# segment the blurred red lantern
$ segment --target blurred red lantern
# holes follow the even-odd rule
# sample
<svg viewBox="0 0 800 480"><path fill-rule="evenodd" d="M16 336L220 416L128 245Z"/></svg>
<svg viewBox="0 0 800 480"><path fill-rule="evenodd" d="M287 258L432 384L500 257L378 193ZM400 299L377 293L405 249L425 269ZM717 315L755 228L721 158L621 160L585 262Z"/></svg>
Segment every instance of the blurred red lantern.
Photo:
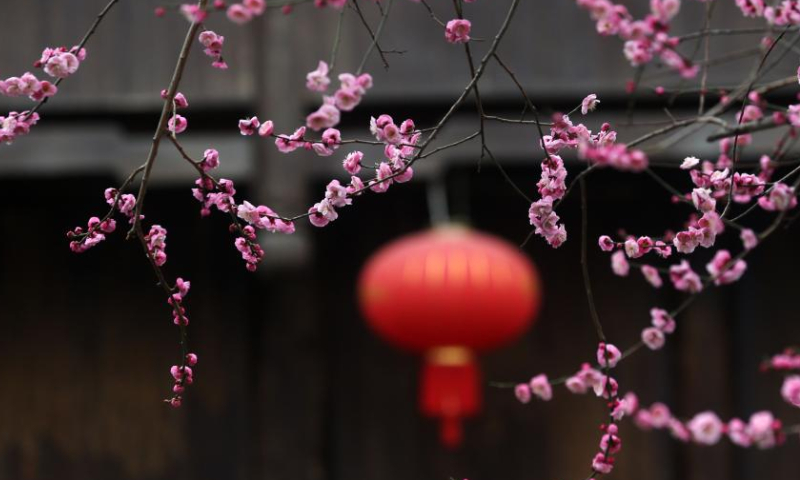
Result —
<svg viewBox="0 0 800 480"><path fill-rule="evenodd" d="M481 381L474 354L495 348L521 335L533 321L540 304L539 278L532 263L513 246L498 238L462 227L442 227L404 237L382 248L367 263L362 272L359 284L360 305L368 323L381 337L401 348L423 354L425 359L420 384L420 407L424 415L441 419L441 440L447 447L457 447L462 441L461 419L477 414L481 407Z"/></svg>

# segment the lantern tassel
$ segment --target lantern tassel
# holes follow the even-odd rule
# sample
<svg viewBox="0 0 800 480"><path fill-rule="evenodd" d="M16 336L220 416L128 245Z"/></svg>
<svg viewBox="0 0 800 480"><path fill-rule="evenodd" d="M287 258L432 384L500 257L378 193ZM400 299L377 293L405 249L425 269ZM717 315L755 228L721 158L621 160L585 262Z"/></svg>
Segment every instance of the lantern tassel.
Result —
<svg viewBox="0 0 800 480"><path fill-rule="evenodd" d="M440 434L443 445L452 449L459 447L463 440L462 419L476 415L481 408L480 375L473 353L463 347L439 347L427 353L421 376L420 397L420 408L425 415L440 419Z"/></svg>

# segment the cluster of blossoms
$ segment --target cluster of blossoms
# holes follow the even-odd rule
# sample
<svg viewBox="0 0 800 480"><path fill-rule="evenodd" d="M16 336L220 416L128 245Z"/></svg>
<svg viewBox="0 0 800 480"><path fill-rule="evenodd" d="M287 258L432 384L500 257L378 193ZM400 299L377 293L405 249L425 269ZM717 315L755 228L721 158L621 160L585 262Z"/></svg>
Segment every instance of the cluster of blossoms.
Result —
<svg viewBox="0 0 800 480"><path fill-rule="evenodd" d="M565 181L567 172L562 159L558 155L550 154L541 164L542 171L540 180L537 185L541 198L531 204L529 211L529 223L535 226L535 233L543 237L552 247L557 248L566 241L567 233L564 225L558 223L560 218L553 209L554 203L563 198L566 191Z"/></svg>
<svg viewBox="0 0 800 480"><path fill-rule="evenodd" d="M255 17L262 15L265 11L267 6L266 0L244 0L238 3L234 3L229 6L224 0L214 0L211 7L215 10L226 10L226 15L229 20L240 25L247 23ZM189 22L198 23L203 23L208 16L209 10L202 8L197 4L185 3L180 5L179 10ZM158 7L155 12L158 17L164 16L166 12L165 7Z"/></svg>
<svg viewBox="0 0 800 480"><path fill-rule="evenodd" d="M625 144L619 143L598 143L581 143L578 150L580 158L588 161L593 164L615 168L616 170L639 172L648 167L648 159L646 155L643 151L636 149L629 149ZM606 122L601 129L601 134L605 133L611 128Z"/></svg>
<svg viewBox="0 0 800 480"><path fill-rule="evenodd" d="M550 154L558 154L562 149L567 148L577 149L579 157L597 165L608 166L619 170L640 171L648 166L648 158L641 150L629 149L626 145L616 143L617 132L611 129L610 123L603 123L598 134L594 134L582 123L574 125L568 116L559 113L554 115L550 135L545 135L542 140L543 145ZM585 114L595 109L600 102L595 94L591 94L584 99L581 104L581 112Z"/></svg>
<svg viewBox="0 0 800 480"><path fill-rule="evenodd" d="M332 128L328 128L322 133L320 141L313 142L305 139L306 127L299 127L295 132L290 135L280 134L274 136L274 123L270 119L262 123L255 115L253 117L239 120L238 127L241 134L245 136L251 136L257 133L261 137L276 136L275 145L279 152L284 153L290 153L300 148L307 150L313 150L318 156L330 156L338 149L341 143L341 133L338 129Z"/></svg>
<svg viewBox="0 0 800 480"><path fill-rule="evenodd" d="M233 196L236 191L232 181L224 178L215 183L214 181L207 177L202 177L195 181L196 188L191 189L195 199L202 203L201 212L201 216L209 216L212 206L217 208L220 212L230 212L233 205Z"/></svg>
<svg viewBox="0 0 800 480"><path fill-rule="evenodd" d="M631 268L626 258L638 258L643 256L652 251L662 258L669 258L672 254L672 248L669 244L662 240L653 240L650 236L630 237L623 242L616 242L607 235L601 235L598 240L599 247L604 251L609 252L615 252L611 256L611 261L612 271L619 276L627 276ZM646 280L655 288L660 288L663 283L657 269L648 265L642 265L641 270Z"/></svg>
<svg viewBox="0 0 800 480"><path fill-rule="evenodd" d="M174 324L180 326L187 326L189 322L185 309L182 305L183 301L187 295L191 286L191 282L183 280L182 278L178 277L173 291L167 300L167 303L172 307L173 321Z"/></svg>
<svg viewBox="0 0 800 480"><path fill-rule="evenodd" d="M83 253L106 239L105 234L109 234L114 232L116 228L116 223L114 219L110 219L102 221L97 217L90 217L86 230L81 227L77 227L67 233L67 238L71 240L69 246L72 251L76 253Z"/></svg>
<svg viewBox="0 0 800 480"><path fill-rule="evenodd" d="M76 72L80 64L86 57L86 49L75 46L70 49L64 47L44 49L40 58L33 64L37 68L42 68L49 75L54 78L63 79ZM43 101L47 98L54 96L58 90L56 84L46 80L40 80L33 73L27 72L19 77L14 76L4 79L0 79L0 95L11 97L27 96L34 101ZM32 126L38 123L39 117L38 113L28 111L20 112L13 111L4 116L0 116L0 142L8 144L12 143L16 137L28 134Z"/></svg>
<svg viewBox="0 0 800 480"><path fill-rule="evenodd" d="M739 280L746 270L747 266L746 262L741 259L733 260L729 251L725 250L718 250L711 262L707 264L706 269L714 280L715 285L720 285L729 284Z"/></svg>
<svg viewBox="0 0 800 480"><path fill-rule="evenodd" d="M784 372L791 372L800 370L800 353L795 349L789 348L779 354L774 355L761 364L762 371L774 370ZM796 407L800 407L800 375L794 374L785 377L781 392L783 399L788 403Z"/></svg>
<svg viewBox="0 0 800 480"><path fill-rule="evenodd" d="M732 443L741 447L755 447L761 449L772 448L785 442L785 435L781 432L782 424L771 412L765 411L756 412L752 415L747 423L738 418L734 418L725 424L716 413L709 411L702 412L697 414L687 422L682 421L672 415L669 408L664 403L655 403L648 408L643 408L637 411L634 418L634 423L643 430L668 429L674 438L684 442L692 442L702 445L716 445L726 434Z"/></svg>
<svg viewBox="0 0 800 480"><path fill-rule="evenodd" d="M206 149L203 158L196 166L204 173L195 182L196 187L192 189L192 194L202 205L200 212L202 217L210 215L212 206L221 212L234 214L260 228L287 233L292 233L294 229L294 224L278 219L268 220L268 215L275 215L268 207L254 207L247 202L237 208L234 198L236 191L233 181L222 178L216 182L206 173L219 167L219 152L214 149ZM251 225L241 227L235 223L230 226L231 233L241 233L234 241L235 248L240 252L248 270L254 271L263 258L264 252L256 240L255 228ZM259 217L258 221L254 222L254 217ZM252 206L252 212L248 209ZM264 218L260 218L262 213Z"/></svg>
<svg viewBox="0 0 800 480"><path fill-rule="evenodd" d="M110 234L116 230L116 222L109 214L106 219L102 220L97 217L90 218L86 230L79 226L68 232L67 237L70 241L69 246L72 251L76 253L83 253L106 239L106 234ZM107 188L104 193L107 204L111 206L112 214L115 209L129 218L131 223L133 220L133 216L136 203L136 197L132 194L119 194L118 190L113 188Z"/></svg>
<svg viewBox="0 0 800 480"><path fill-rule="evenodd" d="M545 374L539 374L531 379L529 383L521 383L515 386L515 394L517 398L521 403L525 404L530 402L533 396L544 401L548 401L552 399L552 387Z"/></svg>
<svg viewBox="0 0 800 480"><path fill-rule="evenodd" d="M227 9L226 14L229 20L240 25L250 22L254 18L262 15L266 9L266 0L244 0L240 2L231 4Z"/></svg>
<svg viewBox="0 0 800 480"><path fill-rule="evenodd" d="M681 169L688 170L692 181L696 188L687 197L699 211L704 212L714 211L718 200L727 198L732 187L732 200L737 203L747 203L757 196L760 208L769 211L778 211L787 210L795 207L797 202L794 188L780 182L767 189L766 185L774 171L770 157L765 155L759 161L760 169L757 174L737 172L731 175L728 166L732 162L727 154L731 147L730 139L724 139L720 144L721 152L720 157L715 165L708 161L700 162L696 157L687 157L681 165Z"/></svg>
<svg viewBox="0 0 800 480"><path fill-rule="evenodd" d="M240 253L248 271L254 272L257 268L258 264L263 260L264 254L263 248L257 242L256 230L252 226L248 225L241 229L242 236L237 237L234 242L235 247ZM235 226L232 225L231 231L235 231Z"/></svg>
<svg viewBox="0 0 800 480"><path fill-rule="evenodd" d="M703 288L703 283L700 277L691 267L691 266L687 260L681 260L680 264L676 264L669 267L669 276L672 283L676 290L692 293L699 293Z"/></svg>
<svg viewBox="0 0 800 480"><path fill-rule="evenodd" d="M785 0L778 2L771 6L766 6L764 0L736 0L736 4L746 17L762 17L771 25L781 26L790 25L796 25L800 24L800 3L796 0Z"/></svg>
<svg viewBox="0 0 800 480"><path fill-rule="evenodd" d="M684 230L675 233L667 231L661 240L654 240L646 236L630 237L623 242L616 242L606 235L599 237L598 244L603 251L614 252L611 257L612 269L617 275L626 276L629 272L628 258L638 258L654 250L662 258L670 257L673 248L681 254L692 254L698 247L709 248L715 245L717 236L725 231L725 224L717 210L717 204L720 199L726 200L730 194L734 202L745 203L758 196L758 203L764 210L785 210L795 207L797 202L794 189L782 183L776 183L767 191L766 184L774 170L769 157L763 155L760 161L760 172L756 174L738 172L731 176L728 167L720 167L730 161L727 152L730 148L730 140L720 147L722 152L716 164L693 157L686 157L680 168L687 170L695 187L690 193L673 199L693 205L697 213L690 216ZM716 286L736 282L746 271L747 266L743 259L733 257L728 250L719 250L705 267ZM704 282L685 259L669 268L669 277L676 290L696 293L702 290ZM759 241L758 237L751 229L743 228L739 234L745 251L752 250ZM647 264L640 267L646 280L658 289L663 284L657 269ZM746 108L741 117L755 118L758 114L746 113Z"/></svg>
<svg viewBox="0 0 800 480"><path fill-rule="evenodd" d="M222 178L217 182L207 173L219 167L219 152L214 149L208 149L204 151L203 159L195 164L203 174L195 182L196 187L191 190L195 199L202 203L201 212L202 217L210 215L212 207L216 207L219 211L233 215L247 223L244 227L237 222L230 224L230 232L240 234L234 241L235 248L240 252L248 270L255 271L259 263L263 260L264 252L261 246L257 242L256 229L263 229L273 233L278 232L288 234L294 233L295 229L294 223L283 219L268 207L262 205L257 207L246 201L237 206L234 196L236 192L233 181Z"/></svg>
<svg viewBox="0 0 800 480"><path fill-rule="evenodd" d="M65 78L75 73L78 69L81 63L86 59L86 49L75 46L70 49L66 47L50 48L45 48L42 53L41 58L34 63L34 67L41 68L49 75L56 78Z"/></svg>
<svg viewBox="0 0 800 480"><path fill-rule="evenodd" d="M366 73L357 76L349 73L343 73L338 76L340 86L332 96L324 95L322 105L306 117L306 126L314 131L318 131L327 128L335 127L340 121L342 111L347 112L351 111L358 106L366 92L374 85L371 75ZM306 87L313 92L326 93L331 82L329 75L329 67L326 62L320 61L316 70L308 73L306 77Z"/></svg>
<svg viewBox="0 0 800 480"><path fill-rule="evenodd" d="M778 371L789 371L800 370L800 351L790 348L779 354L774 355L767 360L763 362L761 367L763 371L773 370Z"/></svg>
<svg viewBox="0 0 800 480"><path fill-rule="evenodd" d="M598 372L590 372L595 369L584 365L581 372L567 380L579 392L591 385L596 395L609 400L607 405L612 422L608 425L602 424L600 428L602 432L598 453L596 453L591 462L593 474L607 474L612 471L615 463L615 455L621 451L622 443L616 423L631 412L639 400L629 394L623 398L619 398L617 382L609 376ZM622 353L616 346L603 342L599 342L596 354L598 365L608 371L616 366L622 358Z"/></svg>
<svg viewBox="0 0 800 480"><path fill-rule="evenodd" d="M604 123L598 133L594 134L582 123L575 125L566 114L557 113L553 117L553 121L549 135L543 135L541 143L547 154L541 165L542 172L540 180L537 185L541 198L533 203L529 210L529 221L535 228L535 233L545 238L548 243L556 249L566 240L566 231L563 224L558 224L560 218L552 209L563 197L567 189L565 180L567 175L563 160L558 154L565 148L577 149L579 157L595 165L608 166L621 170L640 171L648 166L648 159L642 150L630 149L625 145L616 143L617 132L611 129L610 124ZM599 101L594 93L585 97L581 104L581 112L585 114L595 109Z"/></svg>
<svg viewBox="0 0 800 480"><path fill-rule="evenodd" d="M213 59L212 67L225 70L229 67L222 56L222 50L224 43L225 37L209 30L207 30L200 33L199 38L200 43L203 45L205 54Z"/></svg>
<svg viewBox="0 0 800 480"><path fill-rule="evenodd" d="M663 64L676 71L685 78L691 78L697 75L698 68L676 51L680 39L668 35L671 21L680 9L681 0L650 0L651 12L641 20L635 20L624 5L614 3L609 0L576 0L579 6L588 10L592 19L596 21L597 32L604 36L616 36L625 41L623 52L633 67L650 63L657 55Z"/></svg>
<svg viewBox="0 0 800 480"><path fill-rule="evenodd" d="M652 326L645 328L641 333L641 339L644 344L652 350L657 350L663 347L666 339L666 335L671 334L676 330L676 323L673 317L665 310L658 308L651 308L650 313Z"/></svg>
<svg viewBox="0 0 800 480"><path fill-rule="evenodd" d="M796 193L794 188L782 183L777 183L772 186L767 195L760 197L758 201L759 206L765 210L770 211L784 211L792 209L796 207L797 203Z"/></svg>
<svg viewBox="0 0 800 480"><path fill-rule="evenodd" d="M10 77L4 80L0 80L0 94L10 97L15 97L26 96L35 101L39 101L44 98L54 96L57 92L57 87L52 83L46 80L39 80L33 73L27 72L19 77Z"/></svg>
<svg viewBox="0 0 800 480"><path fill-rule="evenodd" d="M145 238L149 255L157 266L161 267L166 263L167 257L165 250L166 248L166 240L167 230L159 225L153 225Z"/></svg>
<svg viewBox="0 0 800 480"><path fill-rule="evenodd" d="M273 233L278 232L278 233L291 234L295 232L295 226L293 222L283 220L273 210L266 206L262 205L257 207L253 205L248 201L244 201L237 209L237 216L257 229L263 229Z"/></svg>
<svg viewBox="0 0 800 480"><path fill-rule="evenodd" d="M38 113L30 113L29 111L19 112L12 111L5 116L0 116L0 142L10 144L18 137L29 133L32 126L38 123L39 117Z"/></svg>
<svg viewBox="0 0 800 480"><path fill-rule="evenodd" d="M376 165L376 177L366 183L357 175L362 169L363 152L355 151L348 154L343 161L343 167L351 176L351 182L346 186L334 179L327 185L324 198L309 209L308 213L310 222L316 227L323 227L339 217L336 209L350 205L353 197L361 194L364 190L368 189L376 193L385 193L394 182L403 183L410 181L414 174L411 164L421 133L415 130L414 122L408 118L398 128L390 115L383 114L377 119L371 118L371 131L379 141L385 142L384 152L385 160Z"/></svg>
<svg viewBox="0 0 800 480"><path fill-rule="evenodd" d="M174 134L179 134L183 132L188 128L188 120L183 116L173 112L173 116L168 120L168 131ZM189 107L188 106L188 101L182 93L177 92L173 99L173 106L175 110ZM161 90L161 98L164 99L168 98L168 90Z"/></svg>
<svg viewBox="0 0 800 480"><path fill-rule="evenodd" d="M197 364L198 358L196 354L192 353L188 353L185 357L185 364L181 366L173 365L170 369L170 373L174 380L174 384L172 390L174 395L167 401L172 407L177 408L182 405L182 396L185 391L185 386L193 384L193 367Z"/></svg>

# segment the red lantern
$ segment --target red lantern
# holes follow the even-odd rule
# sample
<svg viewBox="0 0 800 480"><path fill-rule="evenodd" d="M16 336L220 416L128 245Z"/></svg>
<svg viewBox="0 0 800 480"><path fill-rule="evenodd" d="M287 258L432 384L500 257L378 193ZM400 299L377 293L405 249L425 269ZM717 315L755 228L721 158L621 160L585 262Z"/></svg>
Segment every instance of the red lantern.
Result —
<svg viewBox="0 0 800 480"><path fill-rule="evenodd" d="M513 246L498 238L461 227L444 227L404 237L386 246L372 257L362 271L359 286L361 308L368 323L379 335L400 348L424 354L425 361L421 377L420 408L424 414L441 420L441 440L447 447L457 447L462 441L461 419L477 414L481 407L481 381L473 353L495 348L522 334L532 322L540 304L539 278L532 263Z"/></svg>

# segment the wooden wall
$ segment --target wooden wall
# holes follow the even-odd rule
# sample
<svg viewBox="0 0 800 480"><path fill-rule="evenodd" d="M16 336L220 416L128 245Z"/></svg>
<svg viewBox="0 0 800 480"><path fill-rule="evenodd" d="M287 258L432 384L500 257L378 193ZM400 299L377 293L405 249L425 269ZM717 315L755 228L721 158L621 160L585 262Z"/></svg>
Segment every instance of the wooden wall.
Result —
<svg viewBox="0 0 800 480"><path fill-rule="evenodd" d="M267 239L266 269L253 276L244 270L221 218L200 219L189 190L194 172L184 169L175 153L165 152L158 166L159 181L148 200L148 217L169 228L168 272L194 281L189 300L192 342L202 359L185 409L175 412L160 403L170 383L168 368L175 361L177 336L170 315L138 246L117 236L81 256L69 253L63 233L104 210L102 191L142 159L157 111L157 93L167 80L185 21L150 18L155 2L122 0L90 46L90 58L44 113L36 134L0 151L0 358L0 480L67 479L244 479L299 480L582 478L596 446L603 408L596 400L557 392L558 402L520 406L509 391L485 388L485 412L467 425L464 449L447 453L437 443L435 425L416 414L417 359L391 349L366 329L355 305L353 287L360 266L370 253L395 236L428 226L424 179L364 200L324 231L301 225L291 247ZM288 18L275 16L241 30L219 19L211 25L226 37L227 72L212 70L199 52L194 52L184 89L192 104L186 143L194 151L219 146L225 175L236 179L243 195L294 211L318 196L335 166L316 158L286 157L242 140L235 128L236 119L255 113L293 128L318 99L298 90L306 72L330 54L334 13L299 13ZM713 407L732 417L770 407L790 422L798 416L778 401L778 378L757 374L760 357L796 342L800 330L792 296L798 285L795 226L751 257L750 274L738 284L706 295L688 312L663 352L639 356L618 371L623 389L634 388L646 404L664 399L683 417ZM632 74L615 39L596 39L589 19L570 2L523 2L503 52L545 111L568 108L589 92L601 92L603 111L623 122L625 105L618 88ZM572 198L562 206L571 241L556 252L535 241L526 249L544 276L545 306L537 325L521 340L480 360L487 380L524 380L542 371L558 375L571 372L592 355L594 343L578 266L578 206ZM461 89L466 75L462 59L434 28L408 28L431 21L422 9L404 0L395 0L395 15L387 25L386 48L408 49L409 54L393 58L389 73L370 60L377 86L344 127L360 137L370 113L415 114L430 122ZM615 478L665 480L796 478L796 440L775 452L745 452L727 445L705 448L677 446L665 433L642 433L627 425L623 430L625 446ZM453 214L518 244L528 232L527 207L488 165L477 172L473 152L459 149L420 169L422 176L445 171ZM73 44L105 1L3 0L0 39L15 48L0 48L0 75L23 72L45 45ZM615 228L658 228L671 204L653 183L606 171L590 179L592 239ZM621 344L634 343L652 305L677 305L680 294L650 291L634 271L629 279L613 278L605 255L591 251L591 267L601 314L610 336ZM532 130L495 133L502 162L527 191L534 191L538 175ZM364 34L354 18L348 18L339 59L342 70L354 69L363 54ZM494 69L486 77L486 99L508 111L518 111L508 99L514 87ZM493 1L476 2L476 35L490 36L501 18ZM689 32L702 26L701 4L684 2L689 13L676 28ZM445 136L468 131L475 119L465 114ZM697 143L685 143L663 160L675 161ZM719 82L750 63L738 63L720 72ZM721 18L732 13L730 2L720 5ZM650 103L652 116L662 116L659 105ZM19 105L0 98L2 109ZM742 41L730 38L726 49Z"/></svg>

